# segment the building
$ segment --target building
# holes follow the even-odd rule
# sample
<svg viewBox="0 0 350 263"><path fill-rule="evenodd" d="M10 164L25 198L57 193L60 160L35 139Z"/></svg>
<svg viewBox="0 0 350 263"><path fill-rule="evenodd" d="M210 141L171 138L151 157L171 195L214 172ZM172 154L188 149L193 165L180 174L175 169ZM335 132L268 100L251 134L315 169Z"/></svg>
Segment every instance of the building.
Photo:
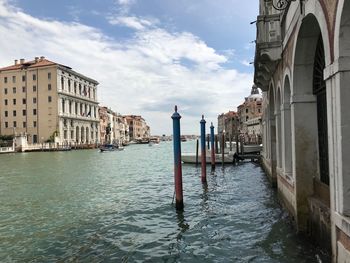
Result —
<svg viewBox="0 0 350 263"><path fill-rule="evenodd" d="M350 94L348 85L350 78L350 1L340 0L325 0L283 1L278 8L276 0L270 1L260 0L260 13L257 19L257 30L254 83L263 91L263 146L262 161L269 177L278 190L282 202L294 220L298 231L310 234L313 239L332 252L333 262L350 262L350 164L349 160L350 148L350 115L347 104L350 99Z"/></svg>
<svg viewBox="0 0 350 263"><path fill-rule="evenodd" d="M36 57L33 61L15 60L14 64L0 69L0 135L26 134L28 139L29 143L41 143L47 141L56 142L61 144L76 143L81 143L86 144L98 142L99 138L99 118L98 113L97 90L98 82L81 74L74 71L69 67L48 60L43 57Z"/></svg>
<svg viewBox="0 0 350 263"><path fill-rule="evenodd" d="M221 139L222 132L223 133L225 130L226 138L231 138L233 141L238 131L239 118L237 113L234 111L228 111L230 112L220 114L218 117L218 134Z"/></svg>
<svg viewBox="0 0 350 263"><path fill-rule="evenodd" d="M262 113L262 96L259 92L258 87L254 84L251 90L251 94L247 97L245 97L245 101L240 105L238 106L237 110L239 118L239 132L244 133L246 129L245 121L246 123L248 120L256 118L261 117Z"/></svg>
<svg viewBox="0 0 350 263"><path fill-rule="evenodd" d="M118 113L116 113L106 107L100 107L99 110L101 136L100 140L102 144L106 143L110 144L111 143L121 145L129 142L129 127L125 117Z"/></svg>
<svg viewBox="0 0 350 263"><path fill-rule="evenodd" d="M150 128L147 124L144 118L143 118L139 115L126 115L125 118L129 127L129 136L131 141L136 140L149 139L150 135Z"/></svg>

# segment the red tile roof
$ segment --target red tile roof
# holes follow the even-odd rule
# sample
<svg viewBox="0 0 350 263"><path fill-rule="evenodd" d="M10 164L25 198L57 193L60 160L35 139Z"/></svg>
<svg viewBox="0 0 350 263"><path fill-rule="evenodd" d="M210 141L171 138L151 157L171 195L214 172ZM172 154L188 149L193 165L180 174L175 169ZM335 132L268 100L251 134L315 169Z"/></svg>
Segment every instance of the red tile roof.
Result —
<svg viewBox="0 0 350 263"><path fill-rule="evenodd" d="M44 58L45 59L40 59L36 62L35 60L29 61L27 61L21 64L19 62L17 65L13 65L1 68L0 67L0 71L4 71L17 70L24 68L32 68L48 66L55 65L60 65L60 64L53 62ZM70 68L66 66L65 66L63 67ZM62 64L61 66L63 66Z"/></svg>

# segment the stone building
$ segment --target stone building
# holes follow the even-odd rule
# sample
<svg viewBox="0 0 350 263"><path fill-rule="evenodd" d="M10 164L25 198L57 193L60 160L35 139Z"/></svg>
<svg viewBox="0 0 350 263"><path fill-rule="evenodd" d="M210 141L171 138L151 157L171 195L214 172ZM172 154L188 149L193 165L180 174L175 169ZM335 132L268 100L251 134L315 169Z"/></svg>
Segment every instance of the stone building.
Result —
<svg viewBox="0 0 350 263"><path fill-rule="evenodd" d="M129 127L129 133L130 141L135 140L149 139L150 135L150 129L146 122L144 118L143 118L139 115L126 115L125 118Z"/></svg>
<svg viewBox="0 0 350 263"><path fill-rule="evenodd" d="M257 20L257 30L254 83L263 90L263 128L264 132L263 143L264 147L263 164L273 184L277 186L280 197L294 220L298 231L309 233L318 242L332 252L333 262L350 262L350 164L349 160L350 150L350 112L347 104L350 99L350 90L348 86L350 79L350 1L340 0L319 0L285 1L285 6L277 6L277 0L270 1L260 0L260 13Z"/></svg>
<svg viewBox="0 0 350 263"><path fill-rule="evenodd" d="M230 112L220 114L218 117L218 129L217 131L220 139L223 132L224 130L225 132L226 138L230 138L233 140L238 132L239 118L238 114L234 111L228 111Z"/></svg>
<svg viewBox="0 0 350 263"><path fill-rule="evenodd" d="M41 143L47 141L53 141L64 144L73 143L81 143L86 144L99 142L99 124L97 94L97 88L98 82L81 74L74 71L69 67L48 60L43 57L36 57L33 61L15 60L14 64L0 69L0 135L26 134L28 139L29 143Z"/></svg>
<svg viewBox="0 0 350 263"><path fill-rule="evenodd" d="M125 117L118 113L116 113L106 107L100 107L99 109L101 137L100 139L101 143L106 143L110 144L111 143L121 145L129 142L129 127Z"/></svg>
<svg viewBox="0 0 350 263"><path fill-rule="evenodd" d="M251 94L247 97L245 97L245 101L242 104L237 107L237 111L239 118L239 131L244 134L245 128L245 122L251 119L259 117L262 115L262 96L259 92L258 87L254 84L251 90Z"/></svg>

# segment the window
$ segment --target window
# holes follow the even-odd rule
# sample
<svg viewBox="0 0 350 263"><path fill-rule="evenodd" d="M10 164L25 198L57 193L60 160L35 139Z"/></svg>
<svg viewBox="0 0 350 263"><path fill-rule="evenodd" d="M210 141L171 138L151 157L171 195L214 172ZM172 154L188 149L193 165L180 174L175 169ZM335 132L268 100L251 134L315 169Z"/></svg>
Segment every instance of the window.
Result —
<svg viewBox="0 0 350 263"><path fill-rule="evenodd" d="M9 93L8 92L7 88L5 88L4 91L5 94Z"/></svg>
<svg viewBox="0 0 350 263"><path fill-rule="evenodd" d="M8 100L6 98L4 101L5 106L6 105L8 105Z"/></svg>
<svg viewBox="0 0 350 263"><path fill-rule="evenodd" d="M26 99L24 97L22 100L22 104L26 105L24 104L26 104Z"/></svg>
<svg viewBox="0 0 350 263"><path fill-rule="evenodd" d="M6 118L7 116L8 118L8 111L6 111L4 113Z"/></svg>
<svg viewBox="0 0 350 263"><path fill-rule="evenodd" d="M48 102L52 102L52 97L50 96L48 96Z"/></svg>
<svg viewBox="0 0 350 263"><path fill-rule="evenodd" d="M50 81L51 77L51 72L48 72L48 78Z"/></svg>
<svg viewBox="0 0 350 263"><path fill-rule="evenodd" d="M7 83L8 82L7 77L4 77L4 83Z"/></svg>
<svg viewBox="0 0 350 263"><path fill-rule="evenodd" d="M25 116L26 116L26 110L24 110L26 109L22 110L22 115Z"/></svg>
<svg viewBox="0 0 350 263"><path fill-rule="evenodd" d="M34 128L37 127L37 122L35 121L34 120L33 125ZM35 136L35 135L34 134L34 136Z"/></svg>
<svg viewBox="0 0 350 263"><path fill-rule="evenodd" d="M36 74L33 74L33 81L37 80L36 79Z"/></svg>
<svg viewBox="0 0 350 263"><path fill-rule="evenodd" d="M261 109L258 109L258 112L261 113Z"/></svg>
<svg viewBox="0 0 350 263"><path fill-rule="evenodd" d="M37 143L38 141L37 135L35 133L33 136L33 143ZM35 127L36 127L36 126L35 125Z"/></svg>
<svg viewBox="0 0 350 263"><path fill-rule="evenodd" d="M23 128L26 128L26 122L23 122Z"/></svg>
<svg viewBox="0 0 350 263"><path fill-rule="evenodd" d="M22 77L22 78L23 83L26 79L26 76L24 74Z"/></svg>
<svg viewBox="0 0 350 263"><path fill-rule="evenodd" d="M37 90L36 86L34 84L33 88L33 92L36 92Z"/></svg>
<svg viewBox="0 0 350 263"><path fill-rule="evenodd" d="M15 95L16 91L16 87L13 87L13 92Z"/></svg>
<svg viewBox="0 0 350 263"><path fill-rule="evenodd" d="M35 96L33 99L33 103L36 104L37 100Z"/></svg>
<svg viewBox="0 0 350 263"><path fill-rule="evenodd" d="M48 90L51 90L52 89L51 84L48 84Z"/></svg>
<svg viewBox="0 0 350 263"><path fill-rule="evenodd" d="M13 105L16 105L16 99L13 99Z"/></svg>
<svg viewBox="0 0 350 263"><path fill-rule="evenodd" d="M246 110L246 113L248 113L248 107Z"/></svg>
<svg viewBox="0 0 350 263"><path fill-rule="evenodd" d="M37 115L37 110L35 109L33 109L33 115Z"/></svg>
<svg viewBox="0 0 350 263"><path fill-rule="evenodd" d="M26 87L24 85L22 88L22 92L25 93L26 91Z"/></svg>
<svg viewBox="0 0 350 263"><path fill-rule="evenodd" d="M5 128L8 128L8 122L5 122Z"/></svg>
<svg viewBox="0 0 350 263"><path fill-rule="evenodd" d="M14 110L13 113L13 117L16 117L16 110Z"/></svg>
<svg viewBox="0 0 350 263"><path fill-rule="evenodd" d="M67 139L67 130L64 130L64 139Z"/></svg>
<svg viewBox="0 0 350 263"><path fill-rule="evenodd" d="M12 82L15 83L16 83L16 76L12 76Z"/></svg>
<svg viewBox="0 0 350 263"><path fill-rule="evenodd" d="M16 128L17 126L17 122L15 120L13 123L13 127Z"/></svg>

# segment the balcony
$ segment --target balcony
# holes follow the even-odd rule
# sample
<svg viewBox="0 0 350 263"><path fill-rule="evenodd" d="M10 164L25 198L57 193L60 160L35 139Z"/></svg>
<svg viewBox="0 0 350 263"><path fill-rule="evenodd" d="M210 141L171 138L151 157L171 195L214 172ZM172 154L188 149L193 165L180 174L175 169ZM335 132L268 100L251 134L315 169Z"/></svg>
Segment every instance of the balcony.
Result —
<svg viewBox="0 0 350 263"><path fill-rule="evenodd" d="M281 58L282 50L281 30L280 19L280 14L273 14L271 15L262 15L258 16L257 21L257 28L256 51L254 64L255 66L255 73L254 80L255 84L259 87L264 91L267 91L269 82L276 67Z"/></svg>

